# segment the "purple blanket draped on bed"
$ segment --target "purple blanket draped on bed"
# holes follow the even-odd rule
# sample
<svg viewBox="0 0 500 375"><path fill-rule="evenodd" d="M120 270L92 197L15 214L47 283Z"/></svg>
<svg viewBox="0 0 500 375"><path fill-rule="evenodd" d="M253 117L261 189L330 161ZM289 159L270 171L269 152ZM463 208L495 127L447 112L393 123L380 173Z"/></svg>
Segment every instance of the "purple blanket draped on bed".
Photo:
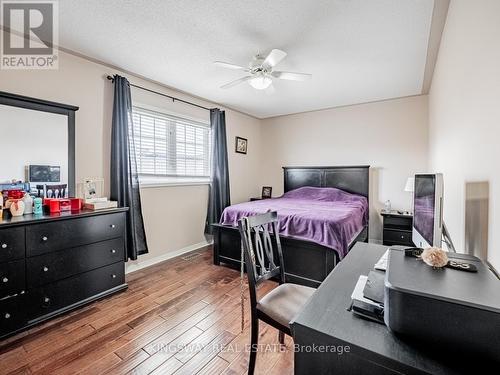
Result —
<svg viewBox="0 0 500 375"><path fill-rule="evenodd" d="M226 225L237 226L237 222L240 218L277 210L280 226L280 234L298 239L311 241L336 250L341 259L347 254L350 241L358 234L368 222L368 203L366 198L362 196L348 193L339 189L331 188L302 187L288 192L278 198L243 203L230 206L225 209L222 215L220 223Z"/></svg>

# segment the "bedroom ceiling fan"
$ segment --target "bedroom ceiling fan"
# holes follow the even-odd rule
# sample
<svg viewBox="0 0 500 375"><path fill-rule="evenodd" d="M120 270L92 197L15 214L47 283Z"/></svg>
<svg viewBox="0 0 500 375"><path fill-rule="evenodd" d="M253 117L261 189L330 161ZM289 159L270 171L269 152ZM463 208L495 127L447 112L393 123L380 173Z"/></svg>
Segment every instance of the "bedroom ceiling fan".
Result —
<svg viewBox="0 0 500 375"><path fill-rule="evenodd" d="M284 51L277 49L273 49L265 58L258 54L252 60L247 67L220 61L215 61L214 64L220 67L236 70L241 70L250 74L246 76L233 81L221 86L222 89L227 89L247 81L252 87L258 90L263 90L268 88L272 83L274 79L279 79L299 81L311 80L312 74L281 71L275 71L274 67L280 63L287 55Z"/></svg>

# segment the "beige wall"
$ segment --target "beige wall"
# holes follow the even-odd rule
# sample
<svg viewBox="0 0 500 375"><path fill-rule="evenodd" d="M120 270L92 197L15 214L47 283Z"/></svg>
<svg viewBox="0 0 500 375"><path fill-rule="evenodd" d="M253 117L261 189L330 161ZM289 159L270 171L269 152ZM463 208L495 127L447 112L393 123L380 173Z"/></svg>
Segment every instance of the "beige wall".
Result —
<svg viewBox="0 0 500 375"><path fill-rule="evenodd" d="M500 158L500 6L500 0L452 0L449 10L429 98L430 138L430 164L433 170L444 173L445 185L445 203L444 218L457 248L461 251L464 247L465 209L465 183L473 181L490 181L489 228L489 259L496 268L500 269L500 172L498 165Z"/></svg>
<svg viewBox="0 0 500 375"><path fill-rule="evenodd" d="M263 173L261 179L262 185L273 186L273 195L280 195L283 190L282 166L307 165L361 165L370 164L372 168L370 202L371 200L370 237L377 240L381 240L381 219L378 213L386 200L391 200L393 208L408 209L411 204L411 194L403 191L407 178L414 173L425 171L427 167L428 140L427 127L427 95L406 98L278 117L263 120Z"/></svg>
<svg viewBox="0 0 500 375"><path fill-rule="evenodd" d="M60 51L59 70L53 71L0 71L0 90L33 97L80 106L76 116L76 175L77 181L85 177L104 177L106 181L106 191L109 191L109 164L112 99L112 84L105 78L109 74L118 73L115 69ZM208 185L196 186L146 188L142 189L143 209L150 253L140 258L140 262L146 263L157 257L164 257L205 241L203 230L206 212ZM258 174L260 151L260 121L249 116L230 110L226 110L232 202L240 202L259 193ZM197 118L208 119L208 112L178 103L154 95L132 90L133 101ZM212 108L217 105L199 100L128 74L121 73L129 78L131 82L159 91L199 103ZM235 134L249 139L249 154L246 156L233 153Z"/></svg>

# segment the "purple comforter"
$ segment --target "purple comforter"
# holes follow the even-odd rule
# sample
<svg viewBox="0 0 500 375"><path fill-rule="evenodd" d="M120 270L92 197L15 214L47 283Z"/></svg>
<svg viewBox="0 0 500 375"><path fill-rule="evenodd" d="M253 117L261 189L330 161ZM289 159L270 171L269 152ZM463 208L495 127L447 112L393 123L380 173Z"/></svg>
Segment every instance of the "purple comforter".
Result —
<svg viewBox="0 0 500 375"><path fill-rule="evenodd" d="M280 226L280 234L299 239L311 241L337 250L341 259L347 254L349 242L358 234L368 222L368 203L365 197L348 193L339 189L328 188L303 187L289 192L278 198L243 203L230 206L225 209L222 215L220 223L226 225L237 226L237 222L240 218L277 210Z"/></svg>

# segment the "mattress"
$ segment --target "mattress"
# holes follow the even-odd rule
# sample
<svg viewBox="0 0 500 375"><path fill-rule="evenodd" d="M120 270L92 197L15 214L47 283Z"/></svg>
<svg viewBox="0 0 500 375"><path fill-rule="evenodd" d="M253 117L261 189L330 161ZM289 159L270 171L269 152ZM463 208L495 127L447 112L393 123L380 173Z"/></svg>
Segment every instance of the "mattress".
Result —
<svg viewBox="0 0 500 375"><path fill-rule="evenodd" d="M366 197L349 193L339 189L330 188L303 187L287 192L281 197L237 204L227 207L222 214L220 223L224 225L237 226L238 220L246 216L251 216L275 210L278 214L280 235L313 242L336 250L341 259L347 254L349 244L361 231L368 223L368 202Z"/></svg>

